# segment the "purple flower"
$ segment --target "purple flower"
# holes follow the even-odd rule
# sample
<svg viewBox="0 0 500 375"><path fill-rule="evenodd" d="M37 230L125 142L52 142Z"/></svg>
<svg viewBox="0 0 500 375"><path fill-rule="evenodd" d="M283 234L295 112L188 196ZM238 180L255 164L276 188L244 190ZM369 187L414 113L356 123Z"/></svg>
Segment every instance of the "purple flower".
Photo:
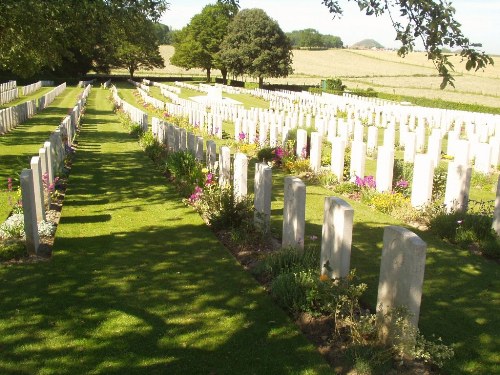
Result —
<svg viewBox="0 0 500 375"><path fill-rule="evenodd" d="M355 183L358 187L365 188L375 188L376 186L376 182L373 176L367 176L363 178L361 178L358 176L356 176Z"/></svg>
<svg viewBox="0 0 500 375"><path fill-rule="evenodd" d="M204 184L209 185L213 182L213 175L212 173L208 173L206 177L206 183Z"/></svg>
<svg viewBox="0 0 500 375"><path fill-rule="evenodd" d="M8 191L10 191L11 192L13 188L12 180L13 179L9 177L7 180L8 184L7 182L7 187Z"/></svg>
<svg viewBox="0 0 500 375"><path fill-rule="evenodd" d="M240 132L239 135L239 140L244 140L246 138L246 134L244 132Z"/></svg>
<svg viewBox="0 0 500 375"><path fill-rule="evenodd" d="M405 188L407 188L409 184L408 181L404 180L400 180L396 183L396 187Z"/></svg>
<svg viewBox="0 0 500 375"><path fill-rule="evenodd" d="M284 152L283 148L279 147L278 146L275 150L275 153L276 157L280 159L283 158L284 154Z"/></svg>

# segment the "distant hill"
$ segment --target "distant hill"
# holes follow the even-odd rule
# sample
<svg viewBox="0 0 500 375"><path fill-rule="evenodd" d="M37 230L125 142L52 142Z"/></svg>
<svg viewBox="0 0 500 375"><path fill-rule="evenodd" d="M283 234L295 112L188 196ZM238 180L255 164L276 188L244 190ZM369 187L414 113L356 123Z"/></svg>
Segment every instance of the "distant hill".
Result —
<svg viewBox="0 0 500 375"><path fill-rule="evenodd" d="M350 46L350 48L355 49L363 49L367 50L368 49L384 49L384 46L372 39L365 39L363 40L358 42Z"/></svg>

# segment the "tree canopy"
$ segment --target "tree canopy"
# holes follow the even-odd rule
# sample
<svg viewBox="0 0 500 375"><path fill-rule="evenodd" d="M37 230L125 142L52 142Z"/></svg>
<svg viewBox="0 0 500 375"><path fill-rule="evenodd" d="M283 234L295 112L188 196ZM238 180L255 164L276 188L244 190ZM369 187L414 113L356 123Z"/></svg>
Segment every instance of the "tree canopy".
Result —
<svg viewBox="0 0 500 375"><path fill-rule="evenodd" d="M217 68L221 70L224 80L226 79L227 70L219 58L220 46L227 32L228 26L238 9L234 5L221 2L214 4L210 4L204 7L202 12L192 17L189 24L176 34L174 43L175 51L169 62L175 65L188 69L195 68L200 68L206 70L207 74L207 82L210 82L211 68Z"/></svg>
<svg viewBox="0 0 500 375"><path fill-rule="evenodd" d="M15 0L1 0L0 5L0 69L25 78L46 72L57 74L83 74L91 70L104 72L124 61L118 54L124 47L120 45L123 41L138 48L138 43L146 43L150 45L157 45L154 29L151 23L158 20L167 8L167 0L69 0L47 1ZM148 37L125 40L119 38L133 34L123 30L131 27L130 22L141 23L138 28L146 32Z"/></svg>
<svg viewBox="0 0 500 375"><path fill-rule="evenodd" d="M286 34L290 40L293 48L311 48L309 49L318 48L343 48L343 43L340 37L331 35L324 35L320 33L317 30L310 28L302 30L297 30L287 33Z"/></svg>
<svg viewBox="0 0 500 375"><path fill-rule="evenodd" d="M223 64L227 67L228 71L236 75L248 75L259 79L259 87L262 87L264 77L285 77L292 73L292 60L291 43L276 21L272 20L262 9L245 9L238 12L228 27L228 32L221 46L220 58Z"/></svg>
<svg viewBox="0 0 500 375"><path fill-rule="evenodd" d="M460 55L466 62L466 70L477 70L485 67L489 64L493 64L493 59L482 51L475 49L476 45L472 43L462 33L460 23L454 19L455 11L450 2L441 0L351 0L357 3L360 9L368 15L373 15L377 16L387 12L392 20L392 24L396 32L396 37L402 44L398 51L399 55L403 57L414 49L417 38L421 40L427 53L428 58L433 61L442 79L441 88L445 88L448 84L454 86L452 73L455 68L449 59L450 55L446 53L444 49L447 45L450 49L460 49ZM322 0L323 3L335 17L343 15L339 0ZM397 12L399 17L395 18Z"/></svg>

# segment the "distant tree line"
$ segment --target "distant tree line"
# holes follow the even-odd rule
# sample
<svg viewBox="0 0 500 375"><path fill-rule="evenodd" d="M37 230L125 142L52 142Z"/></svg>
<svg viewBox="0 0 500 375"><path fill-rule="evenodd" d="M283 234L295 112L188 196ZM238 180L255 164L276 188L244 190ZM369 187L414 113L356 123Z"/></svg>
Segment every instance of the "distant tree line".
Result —
<svg viewBox="0 0 500 375"><path fill-rule="evenodd" d="M343 48L343 43L340 37L331 35L326 35L319 33L317 30L310 28L302 30L297 30L287 33L286 34L290 41L293 48L318 49Z"/></svg>

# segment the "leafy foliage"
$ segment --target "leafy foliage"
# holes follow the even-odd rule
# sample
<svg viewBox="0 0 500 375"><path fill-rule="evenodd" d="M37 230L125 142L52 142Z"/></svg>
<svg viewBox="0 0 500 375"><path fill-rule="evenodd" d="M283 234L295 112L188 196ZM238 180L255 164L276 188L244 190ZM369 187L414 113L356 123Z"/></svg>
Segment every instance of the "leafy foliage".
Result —
<svg viewBox="0 0 500 375"><path fill-rule="evenodd" d="M130 66L131 45L135 46L134 50L135 60L147 67L152 63L151 52L157 44L157 37L153 24L167 8L167 2L163 0L147 1L125 0L84 0L76 2L72 0L62 0L46 2L34 2L27 0L7 0L0 3L0 58L0 69L25 78L41 73L56 75L64 74L68 75L83 74L91 70L98 72L107 72L113 66ZM29 17L25 16L29 9Z"/></svg>
<svg viewBox="0 0 500 375"><path fill-rule="evenodd" d="M220 57L222 64L227 67L228 71L235 75L241 75L246 74L259 79L259 87L263 87L263 80L267 77L286 77L292 73L292 60L291 43L277 23L273 20L261 9L244 9L237 14L229 25L227 34L222 43Z"/></svg>
<svg viewBox="0 0 500 375"><path fill-rule="evenodd" d="M206 70L207 74L207 82L210 82L210 73L212 68L219 68L225 78L227 74L224 64L220 60L218 56L221 43L227 33L228 26L237 11L236 6L219 2L215 4L209 4L203 8L202 12L192 17L190 23L177 34L175 40L175 52L170 61L174 65L188 69L195 68L200 68Z"/></svg>
<svg viewBox="0 0 500 375"><path fill-rule="evenodd" d="M286 34L290 41L293 48L336 48L343 48L343 43L340 37L331 35L324 35L320 33L317 30L310 28L302 30L297 30L287 33Z"/></svg>

